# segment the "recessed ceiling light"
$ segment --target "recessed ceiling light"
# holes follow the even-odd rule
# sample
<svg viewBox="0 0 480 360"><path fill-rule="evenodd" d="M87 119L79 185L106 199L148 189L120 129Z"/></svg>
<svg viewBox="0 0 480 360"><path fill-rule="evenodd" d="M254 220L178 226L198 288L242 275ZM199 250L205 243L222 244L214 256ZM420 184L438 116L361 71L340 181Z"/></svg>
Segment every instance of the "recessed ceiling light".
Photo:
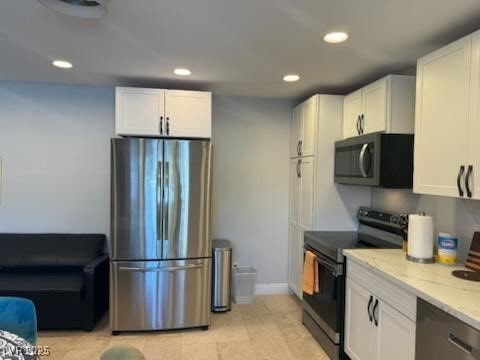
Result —
<svg viewBox="0 0 480 360"><path fill-rule="evenodd" d="M183 68L177 68L175 69L174 70L174 74L180 76L187 76L191 75L191 71L189 69Z"/></svg>
<svg viewBox="0 0 480 360"><path fill-rule="evenodd" d="M65 69L69 69L73 67L73 64L67 61L61 60L54 60L52 63L52 65L57 67L60 68Z"/></svg>
<svg viewBox="0 0 480 360"><path fill-rule="evenodd" d="M283 80L286 82L295 82L299 80L300 78L300 76L296 74L288 74L283 77Z"/></svg>
<svg viewBox="0 0 480 360"><path fill-rule="evenodd" d="M327 33L324 37L324 41L330 43L340 43L346 41L348 38L349 37L347 33L343 32L329 32L331 33Z"/></svg>

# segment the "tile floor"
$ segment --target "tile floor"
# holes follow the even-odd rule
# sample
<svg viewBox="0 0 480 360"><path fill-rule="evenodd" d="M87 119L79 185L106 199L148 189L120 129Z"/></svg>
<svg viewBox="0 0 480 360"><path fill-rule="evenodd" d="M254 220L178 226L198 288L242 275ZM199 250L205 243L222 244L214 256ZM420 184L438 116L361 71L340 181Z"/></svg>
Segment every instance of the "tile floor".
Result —
<svg viewBox="0 0 480 360"><path fill-rule="evenodd" d="M39 345L48 345L51 349L51 355L41 359L50 360L98 360L102 351L115 344L128 344L139 348L148 360L314 360L328 360L328 357L301 323L301 314L300 303L294 296L282 295L256 297L254 304L244 305L234 305L231 312L220 314L212 314L211 325L209 331L195 330L169 332L123 333L117 336L111 336L107 320L102 321L92 333L77 331L44 331L39 333Z"/></svg>

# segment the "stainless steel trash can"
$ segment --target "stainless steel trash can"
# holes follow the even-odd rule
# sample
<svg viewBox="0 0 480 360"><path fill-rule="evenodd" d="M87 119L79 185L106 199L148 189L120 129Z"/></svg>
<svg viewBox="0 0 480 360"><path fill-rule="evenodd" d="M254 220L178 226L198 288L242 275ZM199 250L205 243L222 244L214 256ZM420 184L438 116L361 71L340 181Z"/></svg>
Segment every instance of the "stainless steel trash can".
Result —
<svg viewBox="0 0 480 360"><path fill-rule="evenodd" d="M232 259L232 249L230 241L222 239L213 240L213 252L212 257L213 261L212 266L212 312L223 312L231 310L231 281Z"/></svg>

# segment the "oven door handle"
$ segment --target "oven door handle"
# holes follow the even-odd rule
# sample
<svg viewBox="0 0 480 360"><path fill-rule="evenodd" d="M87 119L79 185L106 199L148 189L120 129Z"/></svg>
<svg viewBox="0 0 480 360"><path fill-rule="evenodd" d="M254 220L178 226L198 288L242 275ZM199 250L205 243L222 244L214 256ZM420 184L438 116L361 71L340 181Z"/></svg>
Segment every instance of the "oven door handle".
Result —
<svg viewBox="0 0 480 360"><path fill-rule="evenodd" d="M326 267L329 271L331 271L334 277L337 277L343 275L343 271L342 266L337 264L333 264L329 261L322 258L318 256L314 253L316 262ZM307 250L304 250L304 256L306 251Z"/></svg>

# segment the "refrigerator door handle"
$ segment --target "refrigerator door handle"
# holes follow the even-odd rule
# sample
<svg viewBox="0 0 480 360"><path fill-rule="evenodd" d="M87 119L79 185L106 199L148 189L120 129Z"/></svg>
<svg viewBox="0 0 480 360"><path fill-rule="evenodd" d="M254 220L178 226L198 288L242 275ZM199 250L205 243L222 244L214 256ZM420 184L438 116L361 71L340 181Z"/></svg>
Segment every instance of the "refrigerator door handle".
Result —
<svg viewBox="0 0 480 360"><path fill-rule="evenodd" d="M163 176L163 161L159 161L157 164L157 202L156 200L157 212L156 226L157 234L157 241L162 241L163 236L162 232L163 224L163 196L164 198L162 182Z"/></svg>
<svg viewBox="0 0 480 360"><path fill-rule="evenodd" d="M169 210L168 208L169 204L170 190L169 181L170 181L169 177L170 173L169 169L170 163L166 161L164 165L163 176L163 186L162 184L163 192L163 204L162 208L163 230L163 247L167 246L169 239ZM166 250L162 248L162 252L164 252ZM162 253L162 259L165 254Z"/></svg>
<svg viewBox="0 0 480 360"><path fill-rule="evenodd" d="M120 272L121 271L126 271L145 272L173 272L185 270L200 269L204 267L204 265L202 264L189 264L191 265L178 266L164 267L158 268L154 268L132 267L119 267Z"/></svg>

